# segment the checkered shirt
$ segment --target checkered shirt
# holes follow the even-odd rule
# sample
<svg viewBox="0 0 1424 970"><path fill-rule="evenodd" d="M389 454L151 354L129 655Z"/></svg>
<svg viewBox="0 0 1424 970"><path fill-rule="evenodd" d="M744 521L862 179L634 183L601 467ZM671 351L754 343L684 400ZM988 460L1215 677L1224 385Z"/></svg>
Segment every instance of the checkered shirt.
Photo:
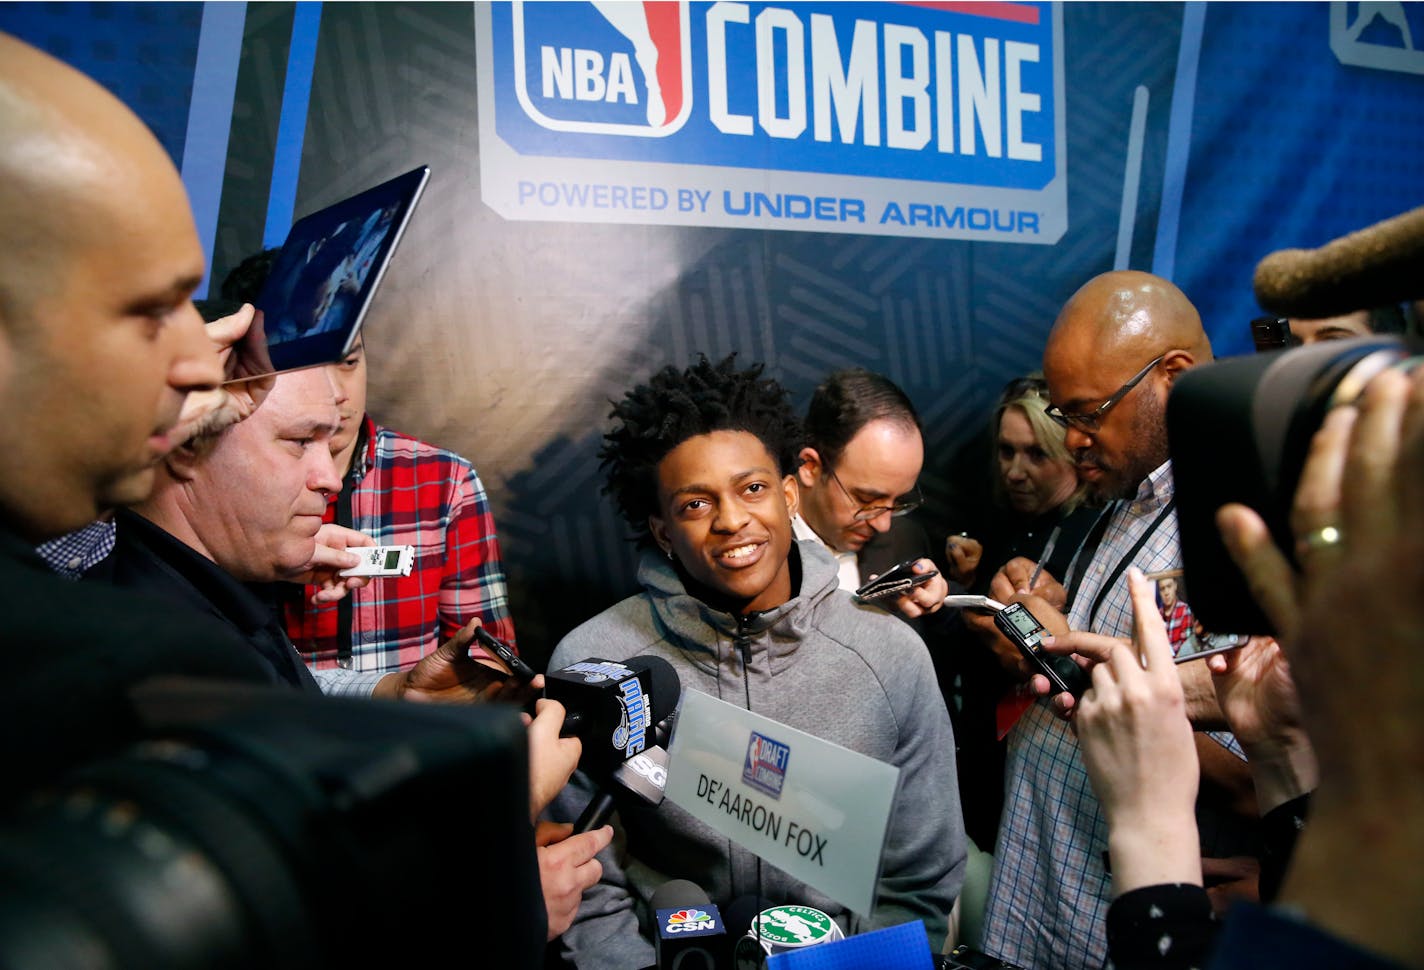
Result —
<svg viewBox="0 0 1424 970"><path fill-rule="evenodd" d="M1010 734L1006 770L1006 796L984 922L983 950L1009 962L1033 968L1098 968L1106 964L1106 914L1110 900L1110 877L1104 865L1108 829L1069 726L1054 714L1046 699L1032 705ZM1090 626L1088 617L1104 583L1174 494L1170 463L1164 463L1143 482L1133 500L1118 504L1076 594L1067 618L1071 629L1130 638L1133 615L1124 571L1104 596ZM1178 526L1175 511L1165 517L1131 562L1145 572L1180 568Z"/></svg>
<svg viewBox="0 0 1424 970"><path fill-rule="evenodd" d="M68 579L77 581L90 569L113 552L116 542L116 528L111 518L90 523L78 529L43 543L36 547L36 553L54 572Z"/></svg>
<svg viewBox="0 0 1424 970"><path fill-rule="evenodd" d="M414 545L415 555L411 576L380 578L351 594L350 669L341 666L337 604L311 605L314 587L307 586L302 599L288 604L285 617L288 634L327 694L369 694L384 673L410 668L476 615L493 634L514 646L515 638L493 517L481 481L471 464L455 454L374 424L367 416L364 448L360 450L343 487L351 489L351 527L372 537L381 545ZM325 522L336 520L338 504L334 496L326 511Z"/></svg>

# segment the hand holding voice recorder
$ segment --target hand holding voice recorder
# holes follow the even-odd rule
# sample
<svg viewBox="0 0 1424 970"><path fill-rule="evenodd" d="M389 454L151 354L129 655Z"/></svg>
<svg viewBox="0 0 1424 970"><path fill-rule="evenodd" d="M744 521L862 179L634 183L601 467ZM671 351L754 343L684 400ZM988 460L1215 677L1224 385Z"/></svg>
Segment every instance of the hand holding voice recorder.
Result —
<svg viewBox="0 0 1424 970"><path fill-rule="evenodd" d="M1011 603L995 614L995 625L1016 646L1032 668L1046 677L1052 685L1054 694L1066 692L1078 699L1090 686L1089 675L1069 657L1054 655L1044 651L1040 644L1049 631L1021 603Z"/></svg>

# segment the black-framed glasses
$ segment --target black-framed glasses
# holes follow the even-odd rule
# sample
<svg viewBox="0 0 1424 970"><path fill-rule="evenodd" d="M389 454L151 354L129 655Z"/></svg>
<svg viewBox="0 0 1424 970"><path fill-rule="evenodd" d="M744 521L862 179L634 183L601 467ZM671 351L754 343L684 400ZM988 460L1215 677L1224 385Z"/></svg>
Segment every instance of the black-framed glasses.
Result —
<svg viewBox="0 0 1424 970"><path fill-rule="evenodd" d="M852 519L857 522L864 522L872 520L888 512L893 517L903 516L922 505L922 497L917 484L908 492L889 505L861 505L840 480L831 467L827 464L826 471L852 503L857 505L858 509Z"/></svg>
<svg viewBox="0 0 1424 970"><path fill-rule="evenodd" d="M1103 421L1109 411L1115 406L1136 386L1168 355L1164 352L1144 366L1139 372L1094 410L1083 413L1065 413L1057 405L1051 405L1045 409L1045 414L1064 428L1073 428L1088 434L1093 434L1100 430Z"/></svg>

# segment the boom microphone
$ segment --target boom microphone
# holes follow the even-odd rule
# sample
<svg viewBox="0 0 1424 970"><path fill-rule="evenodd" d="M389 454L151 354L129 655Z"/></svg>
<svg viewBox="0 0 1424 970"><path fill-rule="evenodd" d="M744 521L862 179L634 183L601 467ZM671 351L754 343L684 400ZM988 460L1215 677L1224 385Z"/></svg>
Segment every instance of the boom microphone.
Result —
<svg viewBox="0 0 1424 970"><path fill-rule="evenodd" d="M1419 271L1424 262L1424 207L1420 207L1337 239L1315 250L1287 249L1268 254L1257 266L1254 278L1254 292L1262 308L1284 316L1313 319L1337 316L1390 303L1406 302L1424 295L1424 279Z"/></svg>

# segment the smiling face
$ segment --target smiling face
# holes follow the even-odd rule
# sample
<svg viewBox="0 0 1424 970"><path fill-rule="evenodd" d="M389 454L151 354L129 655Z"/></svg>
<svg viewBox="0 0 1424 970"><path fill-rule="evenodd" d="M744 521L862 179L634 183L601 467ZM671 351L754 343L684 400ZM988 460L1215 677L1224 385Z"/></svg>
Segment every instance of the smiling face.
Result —
<svg viewBox="0 0 1424 970"><path fill-rule="evenodd" d="M1019 407L1005 407L1000 419L997 437L998 468L1005 495L1012 509L1023 515L1038 515L1057 508L1070 498L1079 483L1073 462L1050 457L1035 436L1032 425Z"/></svg>
<svg viewBox="0 0 1424 970"><path fill-rule="evenodd" d="M792 476L779 474L776 461L760 440L749 432L727 430L688 438L666 455L657 465L657 500L659 513L649 517L649 529L656 543L665 553L670 551L691 578L731 601L736 612L766 611L787 602L792 594L788 557L793 539L791 516L796 511L797 487Z"/></svg>

